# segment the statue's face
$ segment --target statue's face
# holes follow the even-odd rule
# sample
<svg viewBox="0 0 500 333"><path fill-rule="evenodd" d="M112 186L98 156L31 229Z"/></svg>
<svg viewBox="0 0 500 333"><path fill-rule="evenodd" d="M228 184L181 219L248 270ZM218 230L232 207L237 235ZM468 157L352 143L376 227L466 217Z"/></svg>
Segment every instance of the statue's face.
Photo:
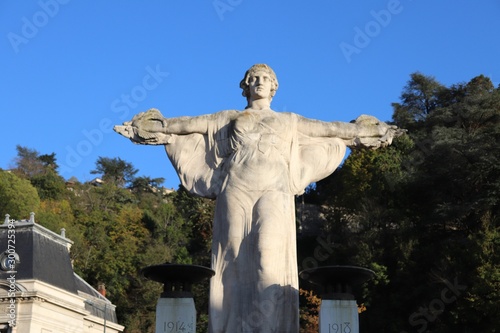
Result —
<svg viewBox="0 0 500 333"><path fill-rule="evenodd" d="M271 96L272 84L272 80L271 75L264 71L258 71L252 74L251 74L248 80L249 85L250 99L252 100L265 99L263 98L269 99L273 96Z"/></svg>

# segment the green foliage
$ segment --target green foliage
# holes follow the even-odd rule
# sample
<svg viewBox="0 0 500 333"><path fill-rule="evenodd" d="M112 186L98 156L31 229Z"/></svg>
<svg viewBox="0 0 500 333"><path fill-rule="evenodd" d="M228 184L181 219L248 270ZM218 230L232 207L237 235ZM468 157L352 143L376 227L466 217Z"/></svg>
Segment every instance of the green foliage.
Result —
<svg viewBox="0 0 500 333"><path fill-rule="evenodd" d="M191 240L187 248L190 254L195 254L196 260L192 262L199 265L210 266L210 254L212 231L212 224L215 208L215 202L209 199L197 197L190 195L182 186L177 192L173 199L173 202L188 225L186 230L190 230L189 235Z"/></svg>
<svg viewBox="0 0 500 333"><path fill-rule="evenodd" d="M434 331L439 332L470 331L492 332L500 328L500 297L499 270L500 258L494 249L499 246L500 154L500 90L494 87L489 79L481 75L467 82L445 87L432 78L415 72L403 90L400 103L393 104L395 123L409 130L408 135L397 139L389 149L373 151L356 151L351 153L340 170L316 186L318 199L323 205L327 223L324 227L322 237L331 237L336 245L335 251L324 264L351 264L372 268L378 276L367 285L364 294L367 311L360 317L366 332ZM452 284L460 286L452 302L444 304L440 296ZM430 307L445 304L441 311L432 315Z"/></svg>
<svg viewBox="0 0 500 333"><path fill-rule="evenodd" d="M164 178L152 178L145 176L141 176L143 177L137 177L132 180L130 188L136 193L156 193L162 191L162 188L159 186L164 182Z"/></svg>
<svg viewBox="0 0 500 333"><path fill-rule="evenodd" d="M32 185L36 187L38 191L39 195L41 199L47 199L58 200L63 198L66 188L64 180L55 170L51 168L47 168L44 173L38 174L31 177L31 181Z"/></svg>
<svg viewBox="0 0 500 333"><path fill-rule="evenodd" d="M132 164L123 160L119 157L117 158L99 157L96 163L96 169L91 171L91 174L100 174L102 178L105 182L116 184L116 185L121 187L128 183L132 182L136 173L139 171L134 168Z"/></svg>
<svg viewBox="0 0 500 333"><path fill-rule="evenodd" d="M16 165L15 171L20 177L30 178L35 175L43 173L45 165L43 161L39 159L39 154L36 150L18 145L16 147L17 152L17 156L14 161Z"/></svg>
<svg viewBox="0 0 500 333"><path fill-rule="evenodd" d="M56 162L56 158L54 153L41 155L36 150L25 147L19 146L16 146L18 156L15 159L15 167L12 171L17 175L23 178L31 180L32 185L36 188L41 199L61 199L65 191L65 181L57 172L58 166Z"/></svg>
<svg viewBox="0 0 500 333"><path fill-rule="evenodd" d="M440 104L439 97L446 88L432 77L416 72L416 73L411 74L411 79L404 88L401 97L402 104L397 103L393 103L394 113L393 117L399 127L408 129L416 122L425 120Z"/></svg>
<svg viewBox="0 0 500 333"><path fill-rule="evenodd" d="M31 212L37 212L40 204L40 199L36 190L28 180L23 179L8 171L0 171L0 213L2 217L8 214L14 219L20 220L21 219L29 219Z"/></svg>

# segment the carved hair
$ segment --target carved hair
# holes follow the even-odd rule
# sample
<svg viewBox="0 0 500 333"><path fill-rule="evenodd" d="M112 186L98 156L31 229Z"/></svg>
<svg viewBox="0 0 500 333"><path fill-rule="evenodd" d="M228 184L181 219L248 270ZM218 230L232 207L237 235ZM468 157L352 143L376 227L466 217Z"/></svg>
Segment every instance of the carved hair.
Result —
<svg viewBox="0 0 500 333"><path fill-rule="evenodd" d="M271 88L270 101L274 97L279 85L276 75L272 69L268 65L264 64L254 64L251 68L247 70L244 77L240 82L240 87L243 91L242 90L242 94L247 100L249 102L250 95L249 88L249 78L254 74L259 71L263 71L270 75L272 84Z"/></svg>

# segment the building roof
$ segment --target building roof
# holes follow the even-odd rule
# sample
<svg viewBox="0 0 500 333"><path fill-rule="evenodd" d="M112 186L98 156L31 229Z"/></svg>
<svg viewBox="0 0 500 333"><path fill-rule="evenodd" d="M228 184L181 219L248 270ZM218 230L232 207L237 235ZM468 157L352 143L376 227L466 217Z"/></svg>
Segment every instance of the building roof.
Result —
<svg viewBox="0 0 500 333"><path fill-rule="evenodd" d="M106 320L117 323L114 305L73 271L70 255L70 249L73 242L65 237L63 232L59 235L36 223L33 214L29 220L14 221L7 215L4 223L0 225L0 258L8 257L9 253L15 251L16 263L15 269L16 281L29 280L37 280L48 284L85 298L85 308L97 317L103 318L106 313ZM13 273L11 268L1 266L0 271L0 280L5 280ZM9 243L9 239L14 239L15 243ZM13 234L15 238L8 238ZM9 250L8 244L12 245Z"/></svg>

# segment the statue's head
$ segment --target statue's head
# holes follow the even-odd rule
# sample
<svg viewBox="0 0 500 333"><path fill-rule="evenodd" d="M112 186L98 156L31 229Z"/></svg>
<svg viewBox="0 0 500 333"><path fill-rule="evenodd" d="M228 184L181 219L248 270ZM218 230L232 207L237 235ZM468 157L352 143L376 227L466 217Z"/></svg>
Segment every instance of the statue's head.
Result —
<svg viewBox="0 0 500 333"><path fill-rule="evenodd" d="M249 84L249 80L252 75L256 73L261 71L265 72L271 76L272 82L271 94L269 99L272 100L279 86L278 81L276 75L272 69L268 65L264 64L254 64L251 68L247 70L244 77L240 82L240 87L243 91L242 90L242 95L249 101L250 97Z"/></svg>

